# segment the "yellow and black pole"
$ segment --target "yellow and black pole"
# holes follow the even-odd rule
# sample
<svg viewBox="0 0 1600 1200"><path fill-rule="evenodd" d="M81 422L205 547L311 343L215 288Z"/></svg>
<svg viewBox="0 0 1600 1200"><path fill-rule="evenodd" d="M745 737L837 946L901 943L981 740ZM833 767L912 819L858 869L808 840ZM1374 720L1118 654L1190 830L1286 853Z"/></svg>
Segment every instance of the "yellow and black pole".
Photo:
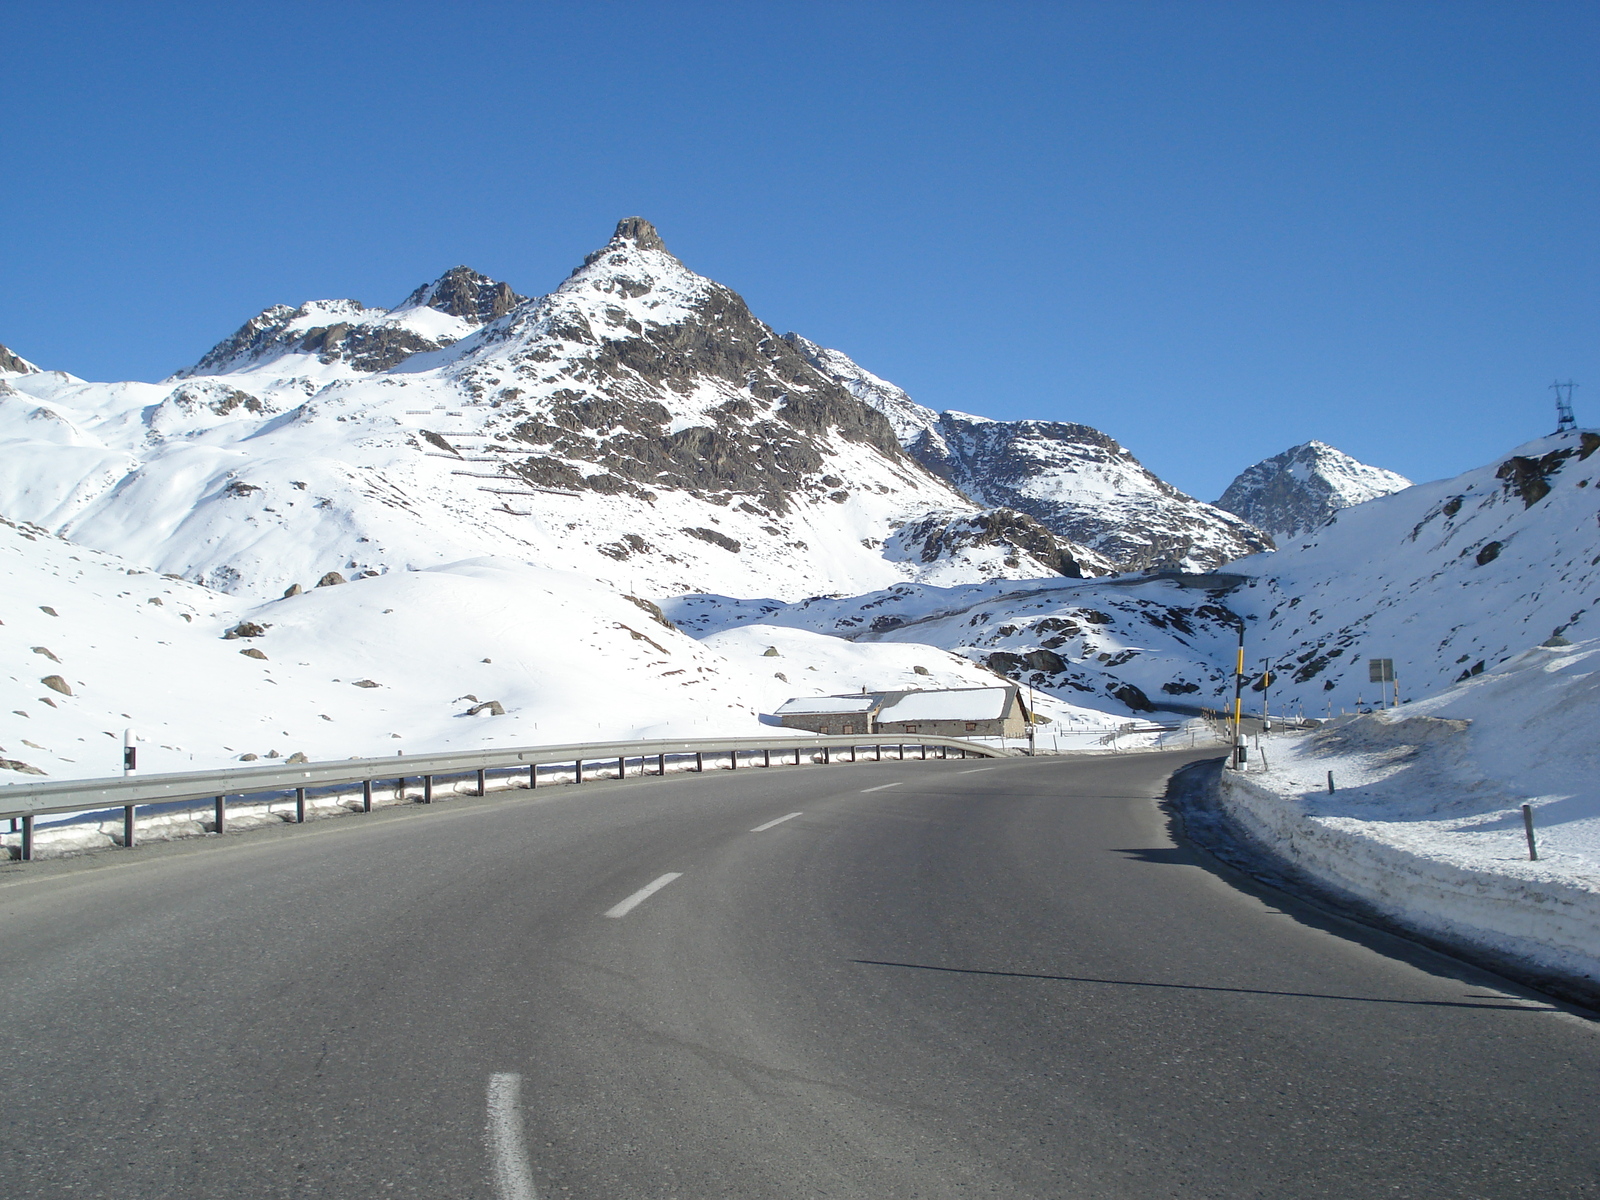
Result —
<svg viewBox="0 0 1600 1200"><path fill-rule="evenodd" d="M1235 694L1233 708L1233 742L1230 761L1236 770L1242 766L1243 745L1242 736L1242 691L1245 669L1245 630L1242 618L1238 628L1238 645L1235 676Z"/></svg>

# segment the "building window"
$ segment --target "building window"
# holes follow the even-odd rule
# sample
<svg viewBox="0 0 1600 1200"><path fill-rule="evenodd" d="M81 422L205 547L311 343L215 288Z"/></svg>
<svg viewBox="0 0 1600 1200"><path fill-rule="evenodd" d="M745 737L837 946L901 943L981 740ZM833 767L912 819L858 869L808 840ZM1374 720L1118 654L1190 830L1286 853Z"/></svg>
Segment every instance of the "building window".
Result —
<svg viewBox="0 0 1600 1200"><path fill-rule="evenodd" d="M903 727L905 733L912 734L918 732L918 726L914 724L908 724Z"/></svg>
<svg viewBox="0 0 1600 1200"><path fill-rule="evenodd" d="M965 730L969 732L975 731L977 728L976 722L965 722Z"/></svg>
<svg viewBox="0 0 1600 1200"><path fill-rule="evenodd" d="M843 734L847 735L851 735L855 733L854 725L843 725Z"/></svg>

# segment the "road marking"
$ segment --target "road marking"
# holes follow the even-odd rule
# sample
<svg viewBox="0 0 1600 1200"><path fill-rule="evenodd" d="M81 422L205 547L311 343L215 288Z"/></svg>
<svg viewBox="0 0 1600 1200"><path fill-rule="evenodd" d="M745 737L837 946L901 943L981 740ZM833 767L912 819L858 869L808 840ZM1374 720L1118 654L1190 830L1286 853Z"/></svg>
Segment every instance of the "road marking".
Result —
<svg viewBox="0 0 1600 1200"><path fill-rule="evenodd" d="M899 781L886 784L863 790L860 794L865 794L882 790L902 785L904 781Z"/></svg>
<svg viewBox="0 0 1600 1200"><path fill-rule="evenodd" d="M982 768L976 768L955 772L958 774L973 773L995 769L992 767L984 767Z"/></svg>
<svg viewBox="0 0 1600 1200"><path fill-rule="evenodd" d="M642 902L675 880L681 877L682 873L667 873L639 890L603 914L606 918L621 918Z"/></svg>
<svg viewBox="0 0 1600 1200"><path fill-rule="evenodd" d="M498 1073L490 1076L487 1095L487 1119L486 1136L490 1152L495 1197L499 1200L538 1200L524 1139L520 1109L521 1075L513 1073Z"/></svg>
<svg viewBox="0 0 1600 1200"><path fill-rule="evenodd" d="M785 822L804 814L800 812L793 812L760 825L750 830L752 833L765 831Z"/></svg>

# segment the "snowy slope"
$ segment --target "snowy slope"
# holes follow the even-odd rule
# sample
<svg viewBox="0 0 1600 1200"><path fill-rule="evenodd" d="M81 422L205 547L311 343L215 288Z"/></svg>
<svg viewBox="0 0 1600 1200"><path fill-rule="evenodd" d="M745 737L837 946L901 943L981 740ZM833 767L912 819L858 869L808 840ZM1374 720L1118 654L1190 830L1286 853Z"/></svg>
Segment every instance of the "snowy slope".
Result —
<svg viewBox="0 0 1600 1200"><path fill-rule="evenodd" d="M801 596L821 591L869 589L908 579L1015 578L1078 570L1070 550L1025 516L985 513L905 455L884 419L810 366L724 287L694 274L668 252L649 223L630 218L551 295L521 302L505 287L459 268L387 311L335 300L268 312L166 384L88 383L57 371L7 377L0 399L0 449L15 466L0 477L0 512L231 594L266 597L332 572L382 574L487 555L508 556L600 578L642 595L701 590ZM434 344L376 370L415 336Z"/></svg>
<svg viewBox="0 0 1600 1200"><path fill-rule="evenodd" d="M1258 586L1239 589L1230 600L1251 616L1251 659L1269 655L1285 666L1273 693L1321 717L1375 698L1378 689L1368 682L1367 658L1393 658L1404 698L1426 695L1523 652L1555 633L1582 636L1600 599L1600 485L1600 432L1577 431L1538 439L1495 463L1447 480L1420 485L1343 510L1298 545L1231 564L1230 570L1249 575Z"/></svg>
<svg viewBox="0 0 1600 1200"><path fill-rule="evenodd" d="M1356 898L1411 927L1484 956L1592 997L1600 983L1600 751L1592 734L1600 717L1600 638L1566 644L1534 648L1429 698L1373 715L1340 717L1316 735L1268 739L1268 769L1256 763L1246 775L1225 771L1220 799L1234 822L1325 886ZM1539 859L1529 860L1521 808L1525 802L1532 809ZM1330 772L1338 790L1325 790Z"/></svg>
<svg viewBox="0 0 1600 1200"><path fill-rule="evenodd" d="M1215 506L1244 518L1282 542L1318 528L1338 511L1410 487L1411 481L1391 471L1364 464L1325 443L1313 439L1249 467L1231 483Z"/></svg>
<svg viewBox="0 0 1600 1200"><path fill-rule="evenodd" d="M3 345L0 345L0 376L11 375L23 375L37 372L38 368L33 364L15 354Z"/></svg>
<svg viewBox="0 0 1600 1200"><path fill-rule="evenodd" d="M982 685L994 677L982 667L928 645L866 645L791 629L749 628L699 642L663 622L653 606L582 575L499 558L478 558L315 589L258 604L158 574L23 525L0 519L0 782L119 774L122 731L131 726L141 733L140 764L146 771L205 769L304 753L312 760L510 745L554 744L627 738L759 735L772 724L769 713L791 695L853 690ZM503 715L468 714L490 700L500 702ZM1104 719L1081 713L1077 725Z"/></svg>
<svg viewBox="0 0 1600 1200"><path fill-rule="evenodd" d="M1030 420L1003 422L953 411L938 413L914 402L903 390L865 370L841 352L816 345L793 333L785 337L814 365L888 418L899 440L915 458L979 505L1007 507L1034 517L1053 532L1098 555L1087 575L1152 569L1207 570L1271 546L1271 540L1240 517L1189 497L1146 470L1129 451L1101 431L1079 424Z"/></svg>
<svg viewBox="0 0 1600 1200"><path fill-rule="evenodd" d="M684 595L664 602L664 610L685 631L702 637L754 624L804 629L871 645L908 643L940 646L1061 701L1125 717L1163 708L1188 714L1220 703L1233 686L1228 671L1238 623L1224 588L1203 586L1209 581L1126 577L1120 579L1001 581L952 587L904 584L861 596L817 597L789 605L777 600L741 600L712 595Z"/></svg>

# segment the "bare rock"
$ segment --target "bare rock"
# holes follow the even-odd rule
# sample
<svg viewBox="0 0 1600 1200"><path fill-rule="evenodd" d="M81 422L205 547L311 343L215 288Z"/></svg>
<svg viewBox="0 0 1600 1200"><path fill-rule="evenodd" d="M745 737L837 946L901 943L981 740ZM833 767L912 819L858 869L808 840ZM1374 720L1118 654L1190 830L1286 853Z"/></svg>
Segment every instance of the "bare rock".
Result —
<svg viewBox="0 0 1600 1200"><path fill-rule="evenodd" d="M40 610L46 614L55 617L59 616L56 610L49 606L39 606Z"/></svg>
<svg viewBox="0 0 1600 1200"><path fill-rule="evenodd" d="M285 761L287 765L308 763L309 759L305 753L297 751L290 755Z"/></svg>
<svg viewBox="0 0 1600 1200"><path fill-rule="evenodd" d="M467 711L468 716L477 716L485 714L493 716L505 715L505 709L501 702L494 700L478 703Z"/></svg>
<svg viewBox="0 0 1600 1200"><path fill-rule="evenodd" d="M258 761L259 756L254 753L246 753L239 756L239 761Z"/></svg>
<svg viewBox="0 0 1600 1200"><path fill-rule="evenodd" d="M285 590L283 594L284 599L303 594L304 590L301 585L295 583Z"/></svg>
<svg viewBox="0 0 1600 1200"><path fill-rule="evenodd" d="M261 660L268 659L264 652L254 647L250 647L240 651L241 655Z"/></svg>
<svg viewBox="0 0 1600 1200"><path fill-rule="evenodd" d="M763 653L763 657L778 657L780 656L779 652L775 646L768 646Z"/></svg>
<svg viewBox="0 0 1600 1200"><path fill-rule="evenodd" d="M927 668L920 665L914 665L912 669L915 674L922 676L930 676L931 672Z"/></svg>
<svg viewBox="0 0 1600 1200"><path fill-rule="evenodd" d="M0 769L33 775L46 775L44 771L22 761L4 758L0 758Z"/></svg>
<svg viewBox="0 0 1600 1200"><path fill-rule="evenodd" d="M59 663L60 659L52 652L48 648L41 646L36 646L31 648L34 653L39 654L55 662Z"/></svg>
<svg viewBox="0 0 1600 1200"><path fill-rule="evenodd" d="M352 686L363 688L379 688L381 685L375 681L368 679L363 679L353 682Z"/></svg>
<svg viewBox="0 0 1600 1200"><path fill-rule="evenodd" d="M343 575L336 571L330 571L319 580L316 586L320 588L323 587L341 585L347 583L346 579Z"/></svg>
<svg viewBox="0 0 1600 1200"><path fill-rule="evenodd" d="M241 638L251 638L263 636L269 627L254 622L242 621L222 635L226 641Z"/></svg>
<svg viewBox="0 0 1600 1200"><path fill-rule="evenodd" d="M74 695L70 686L61 675L48 675L39 681L46 687L58 693L69 697Z"/></svg>

